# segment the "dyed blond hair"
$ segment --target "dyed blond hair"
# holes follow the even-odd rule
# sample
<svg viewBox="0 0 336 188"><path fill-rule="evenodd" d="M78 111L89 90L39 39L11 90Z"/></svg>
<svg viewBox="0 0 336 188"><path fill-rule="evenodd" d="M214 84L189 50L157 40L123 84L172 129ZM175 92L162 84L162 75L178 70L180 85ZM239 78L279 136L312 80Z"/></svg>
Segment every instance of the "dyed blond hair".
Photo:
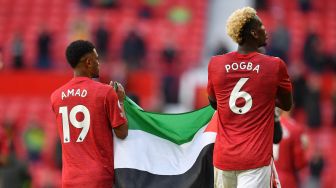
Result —
<svg viewBox="0 0 336 188"><path fill-rule="evenodd" d="M244 26L247 23L256 16L256 10L250 7L245 7L240 9L239 9L232 13L229 18L228 18L226 27L227 31L227 33L233 40L234 41L239 44L242 42L242 38L241 33Z"/></svg>

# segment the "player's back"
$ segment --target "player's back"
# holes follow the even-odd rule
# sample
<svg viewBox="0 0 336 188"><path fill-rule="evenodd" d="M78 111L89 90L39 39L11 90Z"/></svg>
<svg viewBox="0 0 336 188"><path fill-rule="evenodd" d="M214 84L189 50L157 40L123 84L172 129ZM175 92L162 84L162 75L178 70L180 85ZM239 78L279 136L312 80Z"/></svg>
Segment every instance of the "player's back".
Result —
<svg viewBox="0 0 336 188"><path fill-rule="evenodd" d="M62 144L62 155L63 165L62 178L63 186L69 186L70 187L84 185L100 186L107 182L113 183L113 137L109 110L108 106L109 100L107 100L107 96L117 97L113 90L110 86L97 82L85 77L76 77L54 92L51 97L52 106L56 116L58 129ZM99 180L103 184L89 184L94 180Z"/></svg>
<svg viewBox="0 0 336 188"><path fill-rule="evenodd" d="M222 144L215 144L214 165L224 170L242 170L256 168L269 165L272 154L272 145L275 98L282 78L288 76L284 63L278 58L261 54L256 52L244 55L236 52L232 52L227 54L213 57L208 67L209 75L209 81L208 90L210 94L213 92L217 102L217 107L220 123L216 143ZM286 87L290 87L290 83L288 79ZM285 76L280 74L286 74Z"/></svg>

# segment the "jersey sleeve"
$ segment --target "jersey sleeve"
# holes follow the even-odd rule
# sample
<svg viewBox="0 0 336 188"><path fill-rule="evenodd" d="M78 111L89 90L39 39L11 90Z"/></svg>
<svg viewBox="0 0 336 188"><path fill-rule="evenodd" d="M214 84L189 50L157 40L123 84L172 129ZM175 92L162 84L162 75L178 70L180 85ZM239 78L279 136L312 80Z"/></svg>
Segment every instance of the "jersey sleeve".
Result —
<svg viewBox="0 0 336 188"><path fill-rule="evenodd" d="M278 87L278 91L281 92L291 92L292 90L292 86L287 70L285 63L280 59L279 65L278 80L279 82Z"/></svg>
<svg viewBox="0 0 336 188"><path fill-rule="evenodd" d="M55 98L54 94L55 95L53 92L51 96L50 97L50 101L51 109L55 114L54 103L54 96Z"/></svg>
<svg viewBox="0 0 336 188"><path fill-rule="evenodd" d="M212 70L211 69L211 65L213 61L213 59L211 59L208 66L208 77L207 90L208 96L212 98L212 99L216 99L214 91L213 82L212 84L211 74Z"/></svg>
<svg viewBox="0 0 336 188"><path fill-rule="evenodd" d="M110 124L113 127L111 128L115 128L126 123L126 119L123 114L121 108L117 95L111 87L107 93L105 101L105 105Z"/></svg>

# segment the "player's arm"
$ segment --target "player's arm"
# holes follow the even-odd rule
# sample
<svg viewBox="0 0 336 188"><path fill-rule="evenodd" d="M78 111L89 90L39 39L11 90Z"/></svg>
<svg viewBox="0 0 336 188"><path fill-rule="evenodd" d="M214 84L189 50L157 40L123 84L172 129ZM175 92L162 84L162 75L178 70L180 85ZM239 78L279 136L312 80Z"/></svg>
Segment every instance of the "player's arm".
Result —
<svg viewBox="0 0 336 188"><path fill-rule="evenodd" d="M282 140L282 136L283 132L282 134L282 129L281 125L279 121L275 122L277 121L274 121L274 132L273 143L276 144L280 143L280 141Z"/></svg>
<svg viewBox="0 0 336 188"><path fill-rule="evenodd" d="M277 89L277 95L275 105L285 111L289 111L291 108L293 103L292 98L292 87L287 70L285 63L281 60L279 59L280 61L278 65L279 65L278 79L279 83Z"/></svg>
<svg viewBox="0 0 336 188"><path fill-rule="evenodd" d="M121 139L125 139L127 137L128 133L128 128L127 121L126 123L119 126L113 129L116 136Z"/></svg>
<svg viewBox="0 0 336 188"><path fill-rule="evenodd" d="M280 143L280 142L282 139L283 133L279 117L280 115L280 113L278 109L275 109L274 124L274 130L273 143L276 144Z"/></svg>
<svg viewBox="0 0 336 188"><path fill-rule="evenodd" d="M217 101L210 96L208 96L208 99L210 104L213 109L217 110Z"/></svg>
<svg viewBox="0 0 336 188"><path fill-rule="evenodd" d="M207 87L208 99L211 106L214 110L217 110L217 99L216 101L214 90L212 81L210 77L210 72L211 60L208 66L208 82Z"/></svg>
<svg viewBox="0 0 336 188"><path fill-rule="evenodd" d="M125 97L125 92L123 86L119 83L115 82L111 82L110 85L113 86L117 94L118 98L118 106L121 111L121 116L126 119L126 116L124 108L124 104L123 104ZM128 127L127 120L126 122L113 128L113 130L116 136L121 139L125 139L127 137L128 133Z"/></svg>
<svg viewBox="0 0 336 188"><path fill-rule="evenodd" d="M120 83L116 82L114 82L114 88L118 96L118 97L120 108L122 112L124 118L126 118L126 116L124 108L124 103L123 103L125 99L125 92L123 87ZM128 133L128 125L126 121L125 123L113 129L117 137L121 139L125 139L127 137Z"/></svg>
<svg viewBox="0 0 336 188"><path fill-rule="evenodd" d="M121 139L125 139L127 137L128 133L128 127L127 120L125 123L117 127L113 128L114 132L117 137ZM121 110L123 114L124 117L126 117L125 113L124 108L123 102L119 102L120 104Z"/></svg>
<svg viewBox="0 0 336 188"><path fill-rule="evenodd" d="M292 98L293 98L292 96L292 92L286 91L279 91L277 95L276 103L276 107L278 107L285 111L289 111L291 108L293 103Z"/></svg>

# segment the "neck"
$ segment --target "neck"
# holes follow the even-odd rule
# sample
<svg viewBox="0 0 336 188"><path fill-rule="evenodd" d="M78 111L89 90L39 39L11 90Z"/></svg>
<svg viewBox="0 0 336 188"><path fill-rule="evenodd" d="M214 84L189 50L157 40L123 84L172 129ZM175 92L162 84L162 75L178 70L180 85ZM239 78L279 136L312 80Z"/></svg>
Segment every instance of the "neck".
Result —
<svg viewBox="0 0 336 188"><path fill-rule="evenodd" d="M88 74L82 71L76 70L74 70L74 77L86 77L90 78L92 77Z"/></svg>
<svg viewBox="0 0 336 188"><path fill-rule="evenodd" d="M258 47L257 45L247 44L249 43L245 43L243 44L238 46L238 50L237 48L238 53L243 54L248 54L252 52L258 52L259 50L258 51Z"/></svg>

